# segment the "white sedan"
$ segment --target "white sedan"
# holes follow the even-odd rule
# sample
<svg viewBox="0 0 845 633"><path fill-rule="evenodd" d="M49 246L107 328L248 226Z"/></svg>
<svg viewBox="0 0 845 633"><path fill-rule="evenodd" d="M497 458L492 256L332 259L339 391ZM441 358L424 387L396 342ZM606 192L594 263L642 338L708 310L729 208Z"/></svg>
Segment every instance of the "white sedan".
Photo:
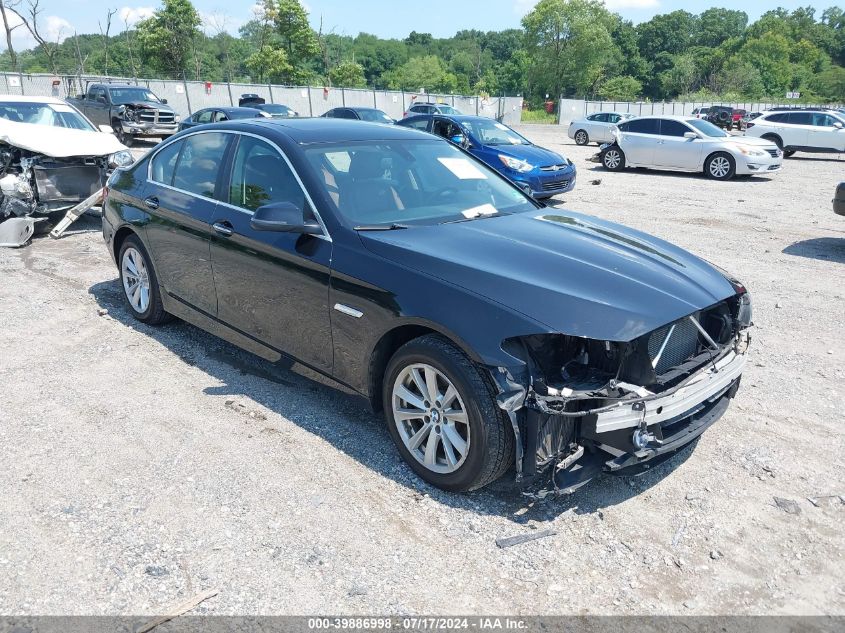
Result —
<svg viewBox="0 0 845 633"><path fill-rule="evenodd" d="M577 145L586 145L591 142L602 144L613 140L612 133L617 123L633 117L631 113L609 112L600 112L571 122L568 131L569 138L574 139Z"/></svg>
<svg viewBox="0 0 845 633"><path fill-rule="evenodd" d="M730 135L709 122L689 117L671 116L653 116L636 118L620 123L617 127L614 142L602 147L599 158L604 167L613 171L620 171L627 167L640 167L680 171L701 172L715 180L727 180L737 175L771 174L781 169L783 161L783 152L771 141L755 138Z"/></svg>

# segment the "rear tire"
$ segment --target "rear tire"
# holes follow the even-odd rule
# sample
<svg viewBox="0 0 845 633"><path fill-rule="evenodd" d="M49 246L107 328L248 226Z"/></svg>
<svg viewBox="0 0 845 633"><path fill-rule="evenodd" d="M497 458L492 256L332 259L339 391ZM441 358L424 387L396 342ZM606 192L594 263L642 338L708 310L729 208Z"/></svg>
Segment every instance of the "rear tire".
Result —
<svg viewBox="0 0 845 633"><path fill-rule="evenodd" d="M604 151L601 158L603 166L610 171L622 171L625 167L626 162L624 152L617 146L612 146Z"/></svg>
<svg viewBox="0 0 845 633"><path fill-rule="evenodd" d="M577 145L582 146L589 144L589 136L585 130L578 130L574 136L575 141Z"/></svg>
<svg viewBox="0 0 845 633"><path fill-rule="evenodd" d="M112 128L116 137L121 143L127 147L132 147L133 139L131 135L124 132L121 122L116 119L112 121Z"/></svg>
<svg viewBox="0 0 845 633"><path fill-rule="evenodd" d="M712 179L724 181L731 179L735 175L736 165L733 157L723 152L719 152L712 155L706 160L704 170L706 175Z"/></svg>
<svg viewBox="0 0 845 633"><path fill-rule="evenodd" d="M150 325L158 325L170 320L171 316L165 311L161 297L156 274L147 251L138 237L134 234L127 237L121 245L118 260L121 287L131 313L138 320Z"/></svg>
<svg viewBox="0 0 845 633"><path fill-rule="evenodd" d="M783 142L781 138L777 135L773 134L764 134L761 138L768 141L772 142L783 152Z"/></svg>
<svg viewBox="0 0 845 633"><path fill-rule="evenodd" d="M473 362L448 340L438 335L426 335L405 344L394 354L386 369L382 391L384 409L390 435L406 463L425 481L439 488L453 492L462 492L478 489L501 477L511 465L514 452L514 436L508 420L496 402L492 386Z"/></svg>

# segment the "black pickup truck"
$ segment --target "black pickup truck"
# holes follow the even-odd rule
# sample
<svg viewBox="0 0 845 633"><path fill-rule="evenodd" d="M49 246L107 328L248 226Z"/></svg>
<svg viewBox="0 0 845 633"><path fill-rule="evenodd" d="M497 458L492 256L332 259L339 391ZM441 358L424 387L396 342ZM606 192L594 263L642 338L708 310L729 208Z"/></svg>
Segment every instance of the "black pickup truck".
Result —
<svg viewBox="0 0 845 633"><path fill-rule="evenodd" d="M136 137L157 137L166 138L178 131L180 118L172 108L167 105L167 101L158 97L147 88L131 84L94 83L87 85L87 93L66 100L79 109L93 122L98 125L110 125L118 139L128 147Z"/></svg>

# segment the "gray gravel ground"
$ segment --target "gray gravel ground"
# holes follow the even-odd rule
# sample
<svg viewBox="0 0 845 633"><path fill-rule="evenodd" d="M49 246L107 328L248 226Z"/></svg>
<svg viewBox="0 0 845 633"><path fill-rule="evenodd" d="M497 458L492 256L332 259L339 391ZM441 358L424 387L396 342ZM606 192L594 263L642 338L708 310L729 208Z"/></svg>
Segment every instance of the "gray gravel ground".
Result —
<svg viewBox="0 0 845 633"><path fill-rule="evenodd" d="M743 387L727 415L701 438L696 448L638 479L601 478L571 497L530 505L503 482L470 495L448 495L423 484L400 461L380 420L361 401L301 369L275 367L181 322L153 329L131 320L94 218L84 218L60 241L40 239L23 249L0 252L0 614L147 614L202 590L218 587L221 592L193 612L222 614L387 613L639 614L650 613L845 614L845 506L836 498L812 505L806 497L845 494L843 426L845 422L845 345L845 219L830 212L834 185L845 176L845 159L797 154L776 177L719 183L694 175L638 171L610 174L584 160L596 150L573 145L561 127L522 127L529 138L570 155L580 168L577 188L554 204L621 222L668 239L730 270L746 282L754 295L757 325ZM557 535L506 549L497 548L495 539L550 529Z"/></svg>

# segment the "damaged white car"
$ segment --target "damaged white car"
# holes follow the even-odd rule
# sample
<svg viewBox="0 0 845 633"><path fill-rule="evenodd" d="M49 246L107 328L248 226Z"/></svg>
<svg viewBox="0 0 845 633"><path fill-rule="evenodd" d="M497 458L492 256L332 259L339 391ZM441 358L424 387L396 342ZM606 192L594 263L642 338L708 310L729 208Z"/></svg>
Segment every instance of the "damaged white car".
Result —
<svg viewBox="0 0 845 633"><path fill-rule="evenodd" d="M56 98L3 95L0 99L0 228L6 220L17 218L31 218L30 222L22 223L25 231L43 233L60 221L66 212L102 189L112 168L132 165L133 156L114 135L97 128L75 108Z"/></svg>

